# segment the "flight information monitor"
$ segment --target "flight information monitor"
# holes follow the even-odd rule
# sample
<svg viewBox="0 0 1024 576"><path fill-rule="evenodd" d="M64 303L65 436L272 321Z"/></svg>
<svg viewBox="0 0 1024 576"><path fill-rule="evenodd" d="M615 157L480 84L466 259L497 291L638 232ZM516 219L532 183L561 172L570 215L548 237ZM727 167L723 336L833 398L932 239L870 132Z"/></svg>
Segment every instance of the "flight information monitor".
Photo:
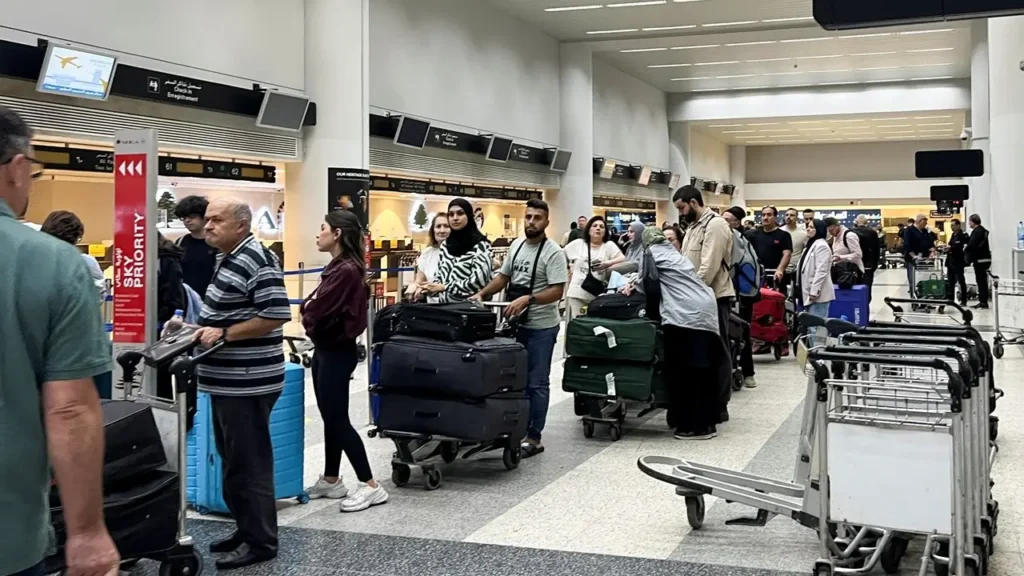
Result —
<svg viewBox="0 0 1024 576"><path fill-rule="evenodd" d="M117 60L114 56L64 46L49 44L37 85L38 92L101 100L108 97L116 66Z"/></svg>

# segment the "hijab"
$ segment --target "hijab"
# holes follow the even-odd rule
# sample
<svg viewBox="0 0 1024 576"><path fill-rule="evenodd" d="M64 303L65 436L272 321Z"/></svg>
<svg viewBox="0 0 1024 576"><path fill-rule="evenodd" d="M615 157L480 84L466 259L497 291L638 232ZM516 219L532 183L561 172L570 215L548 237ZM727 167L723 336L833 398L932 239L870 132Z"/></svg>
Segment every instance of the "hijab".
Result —
<svg viewBox="0 0 1024 576"><path fill-rule="evenodd" d="M648 227L643 231L642 238L643 246L646 247L667 242L667 239L662 230L655 227Z"/></svg>
<svg viewBox="0 0 1024 576"><path fill-rule="evenodd" d="M487 240L485 235L480 232L474 217L473 209L470 203L463 198L454 198L448 206L449 212L453 206L460 206L466 215L467 223L461 230L451 229L448 238L444 241L444 245L451 256L458 258L473 250L476 245Z"/></svg>
<svg viewBox="0 0 1024 576"><path fill-rule="evenodd" d="M804 262L810 253L814 243L820 241L827 241L828 231L824 221L820 219L813 219L812 222L815 230L815 234L814 238L809 238L805 246L804 250L797 268L797 276L799 277L803 269Z"/></svg>
<svg viewBox="0 0 1024 576"><path fill-rule="evenodd" d="M630 243L626 255L627 259L632 262L638 262L642 261L644 248L643 235L646 227L642 222L636 221L629 225L629 230L633 232L633 239Z"/></svg>

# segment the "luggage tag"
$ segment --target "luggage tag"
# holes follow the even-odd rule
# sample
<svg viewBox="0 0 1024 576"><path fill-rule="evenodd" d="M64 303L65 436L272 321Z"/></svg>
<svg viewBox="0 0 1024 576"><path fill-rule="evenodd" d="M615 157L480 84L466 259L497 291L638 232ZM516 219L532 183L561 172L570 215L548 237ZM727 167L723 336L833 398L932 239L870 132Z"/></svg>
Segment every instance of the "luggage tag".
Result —
<svg viewBox="0 0 1024 576"><path fill-rule="evenodd" d="M614 333L610 330L602 326L598 326L593 329L595 336L605 336L607 344L609 349L617 347L617 342Z"/></svg>
<svg viewBox="0 0 1024 576"><path fill-rule="evenodd" d="M614 373L606 374L605 379L607 387L607 395L612 397L617 396L616 391L615 377Z"/></svg>

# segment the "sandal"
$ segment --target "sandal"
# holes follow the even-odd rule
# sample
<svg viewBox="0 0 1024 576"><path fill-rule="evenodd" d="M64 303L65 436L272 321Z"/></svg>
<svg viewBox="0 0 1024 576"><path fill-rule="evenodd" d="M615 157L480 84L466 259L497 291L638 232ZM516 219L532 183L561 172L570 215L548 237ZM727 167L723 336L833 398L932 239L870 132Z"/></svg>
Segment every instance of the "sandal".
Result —
<svg viewBox="0 0 1024 576"><path fill-rule="evenodd" d="M521 444L522 458L529 458L537 455L545 451L545 447L542 445L538 445L531 442L524 442Z"/></svg>

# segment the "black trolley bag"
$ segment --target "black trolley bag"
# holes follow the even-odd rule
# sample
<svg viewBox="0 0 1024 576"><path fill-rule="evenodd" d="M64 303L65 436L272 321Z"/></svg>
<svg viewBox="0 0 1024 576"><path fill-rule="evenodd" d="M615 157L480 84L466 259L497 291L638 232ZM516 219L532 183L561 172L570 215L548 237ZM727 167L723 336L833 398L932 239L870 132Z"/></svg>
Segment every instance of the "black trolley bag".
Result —
<svg viewBox="0 0 1024 576"><path fill-rule="evenodd" d="M521 392L526 388L527 356L525 348L513 339L493 338L472 343L448 342L416 337L397 336L381 345L381 371L378 383L381 389L401 390L408 393L469 398L480 398L512 392Z"/></svg>
<svg viewBox="0 0 1024 576"><path fill-rule="evenodd" d="M375 317L373 339L374 343L383 342L397 335L414 336L452 342L473 342L493 338L497 328L497 319L495 314L482 305L471 302L458 302L441 304L396 304L383 308Z"/></svg>
<svg viewBox="0 0 1024 576"><path fill-rule="evenodd" d="M150 406L142 403L114 400L102 400L101 405L105 428L105 442L103 479L106 491L116 490L120 486L131 483L134 478L149 471L155 470L167 464L163 443Z"/></svg>

